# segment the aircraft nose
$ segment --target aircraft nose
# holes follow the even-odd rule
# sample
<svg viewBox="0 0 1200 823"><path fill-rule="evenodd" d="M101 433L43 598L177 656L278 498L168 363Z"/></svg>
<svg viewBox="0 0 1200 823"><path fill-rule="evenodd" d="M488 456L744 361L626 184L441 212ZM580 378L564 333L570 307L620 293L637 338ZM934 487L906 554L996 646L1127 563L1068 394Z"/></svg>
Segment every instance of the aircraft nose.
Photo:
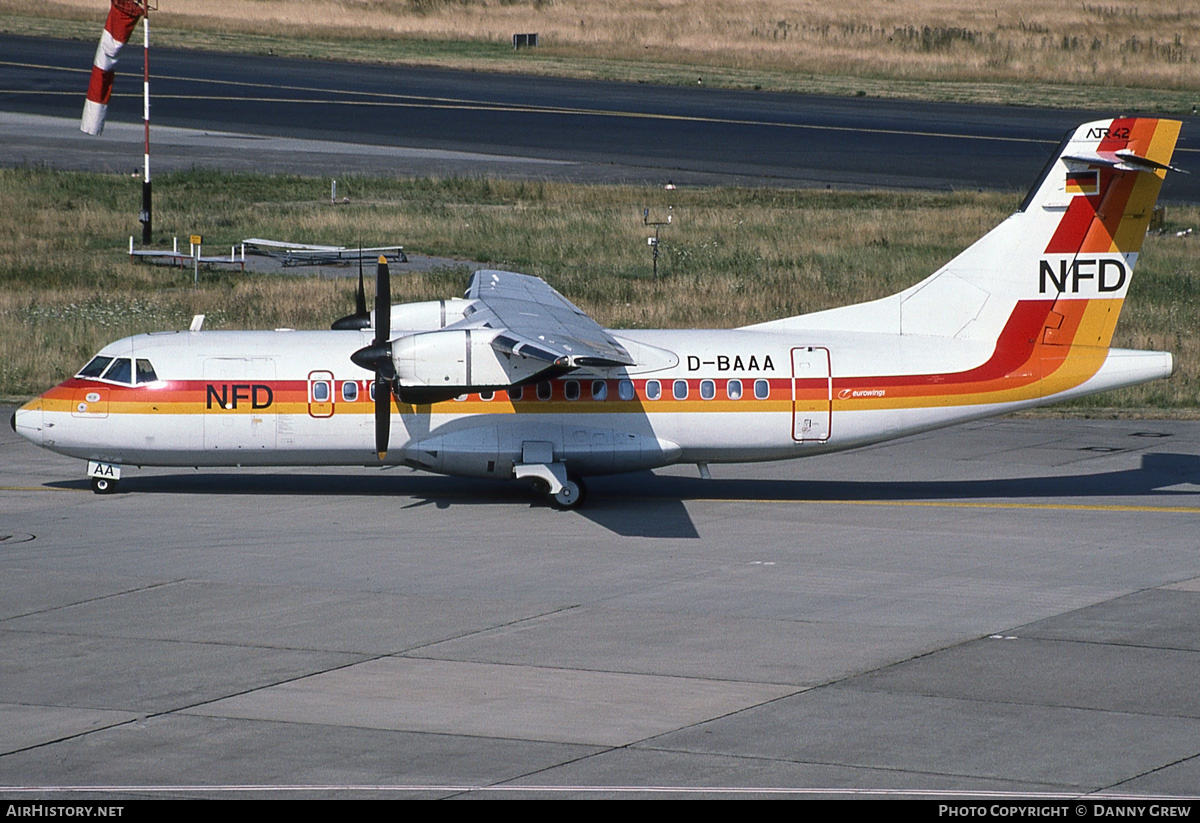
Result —
<svg viewBox="0 0 1200 823"><path fill-rule="evenodd" d="M38 398L20 407L14 412L10 419L10 425L15 433L37 444L42 444L42 408Z"/></svg>

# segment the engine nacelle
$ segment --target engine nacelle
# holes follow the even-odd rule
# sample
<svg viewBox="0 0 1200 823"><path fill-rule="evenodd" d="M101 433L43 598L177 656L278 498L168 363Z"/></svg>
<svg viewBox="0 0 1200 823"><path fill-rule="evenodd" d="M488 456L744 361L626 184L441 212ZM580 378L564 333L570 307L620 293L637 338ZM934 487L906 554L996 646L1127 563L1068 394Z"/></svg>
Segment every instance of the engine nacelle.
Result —
<svg viewBox="0 0 1200 823"><path fill-rule="evenodd" d="M391 328L393 332L414 331L436 331L461 320L466 316L466 310L473 305L475 301L458 298L453 299L401 304L391 306Z"/></svg>
<svg viewBox="0 0 1200 823"><path fill-rule="evenodd" d="M498 353L490 344L499 332L489 329L458 329L421 332L396 339L391 343L392 355L399 385L403 387L426 387L436 389L462 389L459 393L486 388L503 388L529 379L548 368L549 364L543 360Z"/></svg>

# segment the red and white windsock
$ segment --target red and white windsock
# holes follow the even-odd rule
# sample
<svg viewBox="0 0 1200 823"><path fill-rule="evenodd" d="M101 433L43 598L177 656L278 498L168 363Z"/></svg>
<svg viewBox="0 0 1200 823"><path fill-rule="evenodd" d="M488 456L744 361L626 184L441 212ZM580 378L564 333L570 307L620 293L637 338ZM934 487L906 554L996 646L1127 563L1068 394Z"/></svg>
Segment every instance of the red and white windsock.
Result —
<svg viewBox="0 0 1200 823"><path fill-rule="evenodd" d="M91 135L99 135L102 131L111 94L115 68L120 50L128 40L144 10L135 0L112 0L104 31L95 55L91 76L81 120L81 131Z"/></svg>

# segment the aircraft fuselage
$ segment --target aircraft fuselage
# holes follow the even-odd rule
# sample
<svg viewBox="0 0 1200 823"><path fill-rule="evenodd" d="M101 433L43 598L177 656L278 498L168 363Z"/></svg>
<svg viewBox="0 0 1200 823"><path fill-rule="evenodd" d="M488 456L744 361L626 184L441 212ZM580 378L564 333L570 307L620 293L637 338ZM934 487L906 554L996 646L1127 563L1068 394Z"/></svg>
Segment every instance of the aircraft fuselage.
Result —
<svg viewBox="0 0 1200 823"><path fill-rule="evenodd" d="M1135 372L1120 368L1122 351L1070 346L1070 358L1035 340L1054 301L1031 301L995 342L839 331L781 332L746 330L635 331L614 333L638 358L638 366L584 370L510 390L479 391L429 405L392 404L393 443L384 460L448 474L508 478L529 443L542 444L574 473L592 475L647 469L680 462L711 463L784 459L851 448L933 428L1170 374L1171 355L1139 352ZM69 379L19 410L13 421L18 432L40 445L66 455L114 464L168 466L380 465L373 446L373 375L350 362L349 355L370 341L370 332L280 330L263 332L170 332L135 336L107 346L100 355L150 361L161 380L131 385L82 376Z"/></svg>
<svg viewBox="0 0 1200 823"><path fill-rule="evenodd" d="M354 314L337 320L330 332L176 332L136 336L109 345L75 376L18 410L12 424L21 435L52 450L87 459L95 490L110 491L122 465L407 465L447 474L534 481L564 508L580 503L582 476L647 469L682 462L706 463L783 459L829 452L1168 376L1174 367L1170 353L1109 348L1181 123L1151 118L1116 118L1083 124L1068 134L1016 212L927 278L889 297L731 330L609 331L542 280L510 271L476 271L463 299L392 306L386 260L379 261L374 317L367 314L361 282Z"/></svg>

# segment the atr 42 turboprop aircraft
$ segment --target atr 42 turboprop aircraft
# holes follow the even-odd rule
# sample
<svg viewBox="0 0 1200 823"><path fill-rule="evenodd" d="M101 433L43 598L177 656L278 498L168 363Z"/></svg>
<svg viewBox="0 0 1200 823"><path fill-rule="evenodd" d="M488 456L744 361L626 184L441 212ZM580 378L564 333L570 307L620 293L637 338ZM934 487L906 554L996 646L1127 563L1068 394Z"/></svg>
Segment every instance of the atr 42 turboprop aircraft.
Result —
<svg viewBox="0 0 1200 823"><path fill-rule="evenodd" d="M611 331L602 328L541 279L504 271L476 272L464 299L391 306L386 264L379 265L374 328L360 280L357 312L324 331L185 331L143 334L108 345L76 375L18 409L11 423L20 435L55 452L85 459L96 492L113 491L124 465L184 466L405 465L449 475L532 480L562 508L577 505L583 494L582 477L694 462L706 476L708 463L786 459L835 451L1168 376L1174 368L1171 353L1108 348L1181 124L1167 119L1121 118L1088 123L1069 133L1016 213L927 279L897 294L865 303L728 330Z"/></svg>

